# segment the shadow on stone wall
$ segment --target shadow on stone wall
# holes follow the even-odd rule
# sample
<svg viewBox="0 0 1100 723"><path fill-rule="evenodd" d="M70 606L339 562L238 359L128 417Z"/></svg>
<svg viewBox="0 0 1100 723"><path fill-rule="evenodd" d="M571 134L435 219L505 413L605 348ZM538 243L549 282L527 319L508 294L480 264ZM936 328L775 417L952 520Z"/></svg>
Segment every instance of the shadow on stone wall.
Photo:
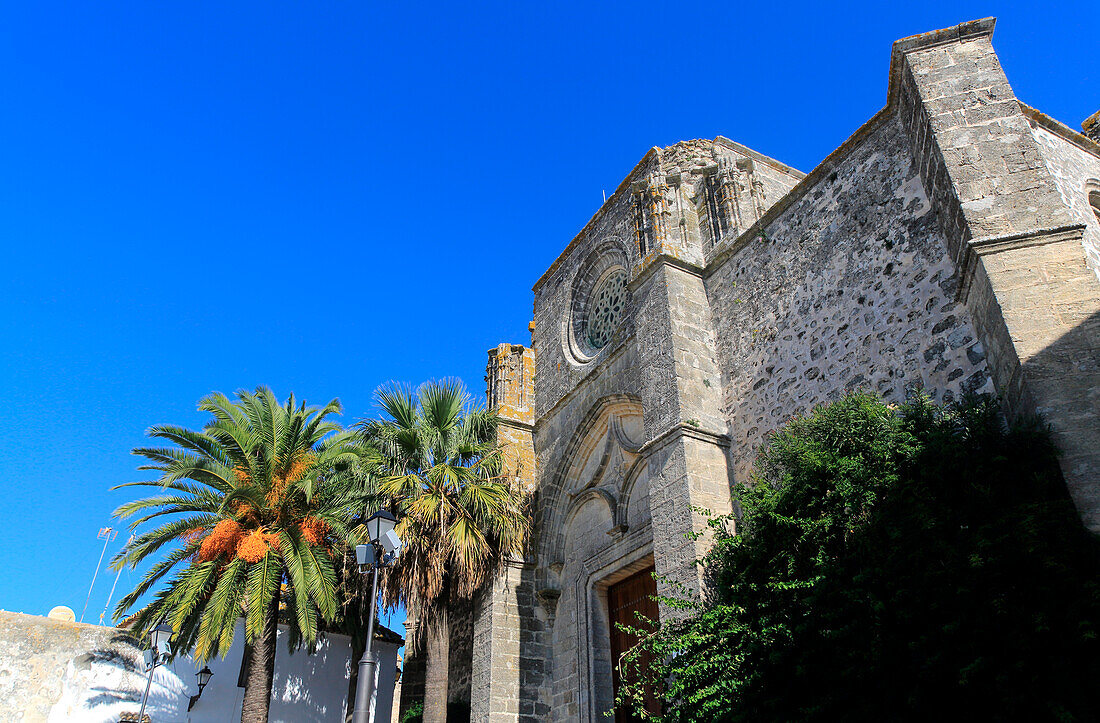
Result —
<svg viewBox="0 0 1100 723"><path fill-rule="evenodd" d="M1055 441L1061 452L1060 464L1067 488L1085 524L1094 532L1100 532L1100 312L1095 312L1083 319L1055 341L1021 364L1024 386L1023 411L1033 410L1051 425Z"/></svg>

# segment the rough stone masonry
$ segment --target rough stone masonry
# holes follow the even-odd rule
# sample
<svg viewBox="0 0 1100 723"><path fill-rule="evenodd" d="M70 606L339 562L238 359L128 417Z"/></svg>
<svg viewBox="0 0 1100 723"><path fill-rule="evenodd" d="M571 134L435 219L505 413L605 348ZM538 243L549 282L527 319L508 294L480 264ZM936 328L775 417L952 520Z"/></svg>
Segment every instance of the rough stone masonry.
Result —
<svg viewBox="0 0 1100 723"><path fill-rule="evenodd" d="M790 417L858 388L898 401L918 387L942 402L974 390L1002 395L1011 414L1040 412L1054 428L1067 486L1085 524L1100 532L1100 113L1086 120L1083 135L1018 101L992 48L993 18L899 40L893 45L886 106L808 175L725 138L689 141L650 150L535 285L531 347L506 343L489 352L488 399L501 412L511 468L534 492L535 536L528 554L478 597L469 621L452 629L448 655L419 661L429 682L424 721L444 722L447 706L470 709L473 721L601 721L614 696L608 588L641 569L699 591L697 559L707 542L684 534L705 529L700 510L729 511L731 483L746 479L762 441Z"/></svg>

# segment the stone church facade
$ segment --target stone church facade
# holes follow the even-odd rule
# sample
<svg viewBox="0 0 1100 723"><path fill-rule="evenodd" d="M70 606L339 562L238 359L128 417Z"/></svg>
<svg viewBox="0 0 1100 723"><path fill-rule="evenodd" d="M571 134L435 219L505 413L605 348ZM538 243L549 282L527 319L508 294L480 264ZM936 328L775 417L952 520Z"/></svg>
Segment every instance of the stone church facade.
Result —
<svg viewBox="0 0 1100 723"><path fill-rule="evenodd" d="M808 175L725 138L690 141L649 151L535 285L531 345L504 344L489 352L487 402L500 410L509 466L534 492L535 533L527 559L516 562L465 612L452 611L452 633L407 666L403 696L425 699L425 721L445 721L447 704L469 709L473 721L602 721L613 700L616 593L641 571L656 570L661 594L673 583L700 590L696 561L707 543L686 535L706 528L702 510L729 512L731 484L747 479L758 448L786 419L856 388L898 401L917 386L942 402L972 390L1000 394L1011 414L1041 412L1054 428L1067 486L1085 524L1100 532L1100 113L1079 133L1018 101L990 44L995 21L986 19L897 41L893 46L886 106Z"/></svg>

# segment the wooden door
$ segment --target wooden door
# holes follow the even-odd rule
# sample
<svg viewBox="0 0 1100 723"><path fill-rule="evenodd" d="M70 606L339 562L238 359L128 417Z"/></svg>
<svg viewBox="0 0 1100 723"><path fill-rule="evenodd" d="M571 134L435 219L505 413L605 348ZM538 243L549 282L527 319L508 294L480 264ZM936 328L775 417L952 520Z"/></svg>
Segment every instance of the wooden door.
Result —
<svg viewBox="0 0 1100 723"><path fill-rule="evenodd" d="M620 671L621 656L638 642L638 637L618 629L617 623L641 629L643 625L637 615L656 621L659 617L655 597L657 593L653 567L633 575L611 586L608 591L612 662L614 691L617 697L625 672L627 682L634 678L629 671ZM646 690L646 711L656 714L660 713L660 706L652 690ZM640 719L624 710L616 709L616 723L630 723ZM642 661L645 665L650 661L645 655Z"/></svg>

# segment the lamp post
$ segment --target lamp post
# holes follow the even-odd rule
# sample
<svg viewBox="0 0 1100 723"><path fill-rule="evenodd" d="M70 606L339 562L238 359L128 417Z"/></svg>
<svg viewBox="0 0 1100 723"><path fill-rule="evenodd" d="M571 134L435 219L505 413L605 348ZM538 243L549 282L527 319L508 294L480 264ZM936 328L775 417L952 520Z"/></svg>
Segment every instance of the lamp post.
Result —
<svg viewBox="0 0 1100 723"><path fill-rule="evenodd" d="M377 511L366 521L369 541L356 547L356 556L361 572L366 573L369 567L373 575L368 628L365 650L359 663L358 676L353 715L353 723L369 723L370 715L370 707L374 692L374 684L378 661L372 650L375 618L375 604L377 597L377 587L379 568L391 564L400 552L402 542L394 530L398 519L386 510Z"/></svg>
<svg viewBox="0 0 1100 723"><path fill-rule="evenodd" d="M213 674L207 665L196 674L198 685L198 692L195 696L191 696L188 705L188 711L191 711L196 702L200 699L203 691Z"/></svg>
<svg viewBox="0 0 1100 723"><path fill-rule="evenodd" d="M139 723L144 723L146 706L155 670L162 658L166 658L170 652L170 641L174 631L162 621L150 632L151 652L151 659L147 684L142 698L142 702L138 718Z"/></svg>

